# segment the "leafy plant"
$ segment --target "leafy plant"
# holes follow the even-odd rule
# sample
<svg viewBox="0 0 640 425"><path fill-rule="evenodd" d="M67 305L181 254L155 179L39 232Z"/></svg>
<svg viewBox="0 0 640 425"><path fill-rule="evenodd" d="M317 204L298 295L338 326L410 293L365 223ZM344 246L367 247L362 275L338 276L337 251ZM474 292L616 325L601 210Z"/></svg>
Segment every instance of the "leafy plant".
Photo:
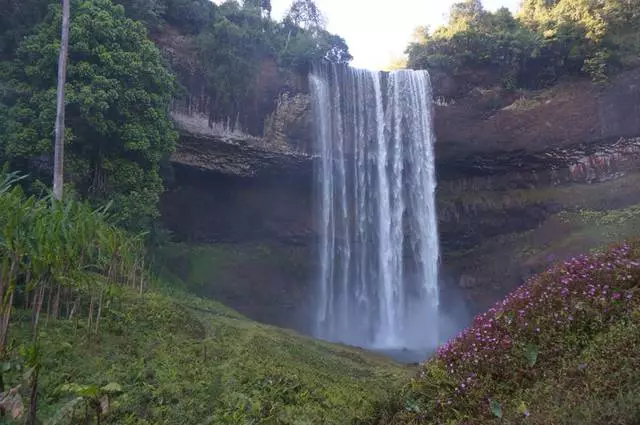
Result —
<svg viewBox="0 0 640 425"><path fill-rule="evenodd" d="M113 200L113 210L119 222L134 230L148 228L157 214L157 205L162 188L158 163L172 152L176 136L168 116L168 108L173 94L174 78L164 66L158 50L148 38L142 25L125 17L123 8L112 4L109 0L74 0L72 4L66 95L66 171L77 192L97 205ZM55 7L41 24L20 45L9 76L12 89L6 100L8 108L4 134L0 138L0 152L20 169L29 158L51 155L50 139L54 123L57 50L59 39L59 8ZM46 167L37 172L47 175Z"/></svg>
<svg viewBox="0 0 640 425"><path fill-rule="evenodd" d="M545 0L524 0L518 16L513 16L507 8L502 8L494 12L486 11L479 0L464 0L452 6L448 23L431 32L425 28L418 30L416 40L408 46L409 67L440 70L464 77L466 71L479 70L488 74L483 84L495 84L499 81L506 89L525 88L538 88L552 84L564 75L585 75L600 83L606 82L609 76L626 66L636 66L640 45L632 31L639 23L638 5L618 0L608 0L597 2L586 0L562 0L549 2Z"/></svg>
<svg viewBox="0 0 640 425"><path fill-rule="evenodd" d="M117 383L113 382L101 387L93 385L84 385L73 383L64 384L60 387L59 392L72 394L74 397L64 405L57 412L48 423L51 425L66 422L70 419L73 421L76 416L76 411L81 410L80 415L84 417L84 423L88 424L90 420L89 411L93 412L97 425L101 424L103 417L109 413L109 407L113 398L123 393L122 387Z"/></svg>
<svg viewBox="0 0 640 425"><path fill-rule="evenodd" d="M40 199L33 196L27 197L17 183L22 177L12 173L0 175L0 353L6 344L11 313L17 293L26 307L32 308L34 334L37 329L42 309L46 305L46 315L57 318L63 315L70 318L79 313L82 297L89 295L89 323L97 334L108 285L119 284L143 290L145 276L143 242L141 237L132 236L116 226L106 207L94 211L88 204L70 199L55 202L50 196Z"/></svg>
<svg viewBox="0 0 640 425"><path fill-rule="evenodd" d="M606 251L577 257L553 266L545 272L532 278L486 312L475 317L473 324L437 350L435 357L423 364L418 374L399 397L427 407L420 412L396 408L389 414L382 410L376 423L397 424L459 421L465 418L473 418L474 423L491 423L491 418L533 417L525 400L535 400L538 394L549 389L543 385L554 376L566 377L567 382L562 385L575 385L576 371L592 370L594 366L581 367L583 353L618 323L628 326L631 319L636 316L640 303L637 295L640 290L640 241L615 246ZM615 381L615 377L593 376L594 384ZM629 382L638 382L638 376L633 374L634 367L629 365ZM537 423L556 423L555 415L551 411L545 420ZM602 391L598 403L607 402L607 393ZM629 359L636 361L636 354L626 353ZM537 404L534 410L535 415L542 415ZM597 361L607 363L606 355ZM627 410L615 408L625 415ZM626 361L621 357L618 366ZM634 386L626 386L631 392Z"/></svg>

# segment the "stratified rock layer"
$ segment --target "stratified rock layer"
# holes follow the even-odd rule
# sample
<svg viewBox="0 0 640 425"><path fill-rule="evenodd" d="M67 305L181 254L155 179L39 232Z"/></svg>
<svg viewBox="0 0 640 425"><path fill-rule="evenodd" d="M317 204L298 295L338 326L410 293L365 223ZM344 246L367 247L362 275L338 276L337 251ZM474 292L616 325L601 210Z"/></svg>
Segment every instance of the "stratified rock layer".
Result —
<svg viewBox="0 0 640 425"><path fill-rule="evenodd" d="M566 81L549 90L530 93L512 93L489 87L468 89L441 78L433 78L437 100L435 125L438 186L439 231L443 250L443 289L469 301L471 310L482 309L532 273L545 266L550 258L557 259L573 253L572 245L561 243L569 236L567 227L555 218L558 213L585 208L603 210L640 203L637 172L640 168L640 70L621 74L605 87L585 81ZM192 117L182 117L180 143L171 161L182 169L163 201L164 222L182 239L194 243L273 243L304 247L310 277L315 266L312 190L313 162L308 95L301 93L280 95L263 126L265 137L250 137L231 130L223 135L203 124L184 126ZM256 292L275 279L282 281L281 273L265 274L255 280ZM285 290L279 294L281 305L306 307L297 299L291 300ZM581 251L597 245L602 241L595 238L572 244ZM287 285L313 286L295 277ZM228 302L240 304L241 294ZM201 170L195 174L183 170Z"/></svg>

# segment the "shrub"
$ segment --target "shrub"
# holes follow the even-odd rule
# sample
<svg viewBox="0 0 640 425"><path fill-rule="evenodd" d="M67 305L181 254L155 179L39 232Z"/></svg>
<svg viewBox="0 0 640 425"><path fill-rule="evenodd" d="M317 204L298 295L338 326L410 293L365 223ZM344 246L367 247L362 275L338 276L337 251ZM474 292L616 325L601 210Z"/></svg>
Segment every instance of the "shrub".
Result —
<svg viewBox="0 0 640 425"><path fill-rule="evenodd" d="M47 314L57 317L63 313L68 317L79 314L82 296L89 298L89 323L95 320L95 330L97 333L103 302L108 292L108 284L131 286L141 290L145 281L143 247L142 238L132 236L113 224L106 208L95 210L86 203L73 200L56 201L50 196L42 198L27 197L16 183L21 179L17 174L0 174L0 298L2 302L0 306L0 354L6 341L10 315L15 302L19 300L34 311L34 329L43 305L47 306Z"/></svg>
<svg viewBox="0 0 640 425"><path fill-rule="evenodd" d="M561 369L567 360L577 358L597 336L605 332L639 306L640 258L640 243L624 243L605 252L580 256L559 264L531 279L483 314L476 317L472 325L438 349L434 357L421 365L420 371L401 396L402 401L387 420L393 423L446 423L473 419L476 423L502 416L505 411L520 411L521 415L529 414L526 403L513 397Z"/></svg>

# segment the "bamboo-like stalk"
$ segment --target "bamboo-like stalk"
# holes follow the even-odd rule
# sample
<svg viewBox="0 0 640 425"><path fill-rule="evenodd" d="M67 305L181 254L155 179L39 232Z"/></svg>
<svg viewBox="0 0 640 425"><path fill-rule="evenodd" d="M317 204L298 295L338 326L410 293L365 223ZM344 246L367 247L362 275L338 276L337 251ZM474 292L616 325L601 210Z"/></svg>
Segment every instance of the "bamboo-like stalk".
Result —
<svg viewBox="0 0 640 425"><path fill-rule="evenodd" d="M45 285L41 284L39 289L37 292L37 298L36 305L34 311L33 329L32 330L35 336L37 334L39 319L40 314L44 298Z"/></svg>
<svg viewBox="0 0 640 425"><path fill-rule="evenodd" d="M60 296L61 290L61 286L59 282L57 285L55 296L53 303L53 315L54 319L58 319L59 315Z"/></svg>
<svg viewBox="0 0 640 425"><path fill-rule="evenodd" d="M98 335L99 333L99 329L100 321L102 310L104 291L104 289L102 289L100 293L98 304L98 308L96 316L95 334Z"/></svg>
<svg viewBox="0 0 640 425"><path fill-rule="evenodd" d="M12 307L14 290L14 276L16 272L17 262L14 258L11 262L3 290L0 311L0 353L4 353L8 332L9 321Z"/></svg>
<svg viewBox="0 0 640 425"><path fill-rule="evenodd" d="M91 295L89 309L87 325L88 330L89 329L91 329L92 325L93 316L94 302L94 297L93 292Z"/></svg>

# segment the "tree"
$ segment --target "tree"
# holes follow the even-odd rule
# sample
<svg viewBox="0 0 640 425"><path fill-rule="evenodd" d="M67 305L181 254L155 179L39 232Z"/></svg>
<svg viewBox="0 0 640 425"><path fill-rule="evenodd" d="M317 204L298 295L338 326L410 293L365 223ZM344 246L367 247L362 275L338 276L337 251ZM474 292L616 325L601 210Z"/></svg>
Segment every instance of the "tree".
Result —
<svg viewBox="0 0 640 425"><path fill-rule="evenodd" d="M62 0L62 28L60 50L58 64L57 97L56 108L57 108L55 126L54 163L53 194L55 199L61 200L63 195L64 157L64 132L65 124L64 122L65 112L64 91L65 87L68 52L69 24L70 16L70 0Z"/></svg>
<svg viewBox="0 0 640 425"><path fill-rule="evenodd" d="M271 0L261 0L261 8L265 14L267 19L270 19L271 17L272 7Z"/></svg>
<svg viewBox="0 0 640 425"><path fill-rule="evenodd" d="M0 0L0 60L12 59L18 45L27 33L46 16L50 0Z"/></svg>
<svg viewBox="0 0 640 425"><path fill-rule="evenodd" d="M142 22L151 32L159 29L164 22L168 7L167 0L113 0L113 3L122 5L125 9L127 16L135 20Z"/></svg>
<svg viewBox="0 0 640 425"><path fill-rule="evenodd" d="M66 87L66 116L67 130L65 134L67 176L78 192L93 202L101 204L113 200L114 210L121 223L131 228L147 228L157 215L157 204L163 188L158 165L173 149L176 137L167 111L174 91L174 78L165 68L158 49L147 37L144 26L125 17L123 8L112 4L109 0L74 0L69 42L69 62ZM55 113L55 68L59 35L60 9L56 8L20 46L12 72L12 87L15 93L9 108L4 138L0 140L0 148L13 163L25 168L25 162L51 152L50 136L52 132Z"/></svg>
<svg viewBox="0 0 640 425"><path fill-rule="evenodd" d="M314 1L315 0L294 0L287 13L285 20L291 21L295 25L306 30L320 30L325 28L325 19L322 13Z"/></svg>
<svg viewBox="0 0 640 425"><path fill-rule="evenodd" d="M449 22L449 26L457 30L464 29L479 23L485 13L481 0L464 0L464 1L453 4L450 9Z"/></svg>

